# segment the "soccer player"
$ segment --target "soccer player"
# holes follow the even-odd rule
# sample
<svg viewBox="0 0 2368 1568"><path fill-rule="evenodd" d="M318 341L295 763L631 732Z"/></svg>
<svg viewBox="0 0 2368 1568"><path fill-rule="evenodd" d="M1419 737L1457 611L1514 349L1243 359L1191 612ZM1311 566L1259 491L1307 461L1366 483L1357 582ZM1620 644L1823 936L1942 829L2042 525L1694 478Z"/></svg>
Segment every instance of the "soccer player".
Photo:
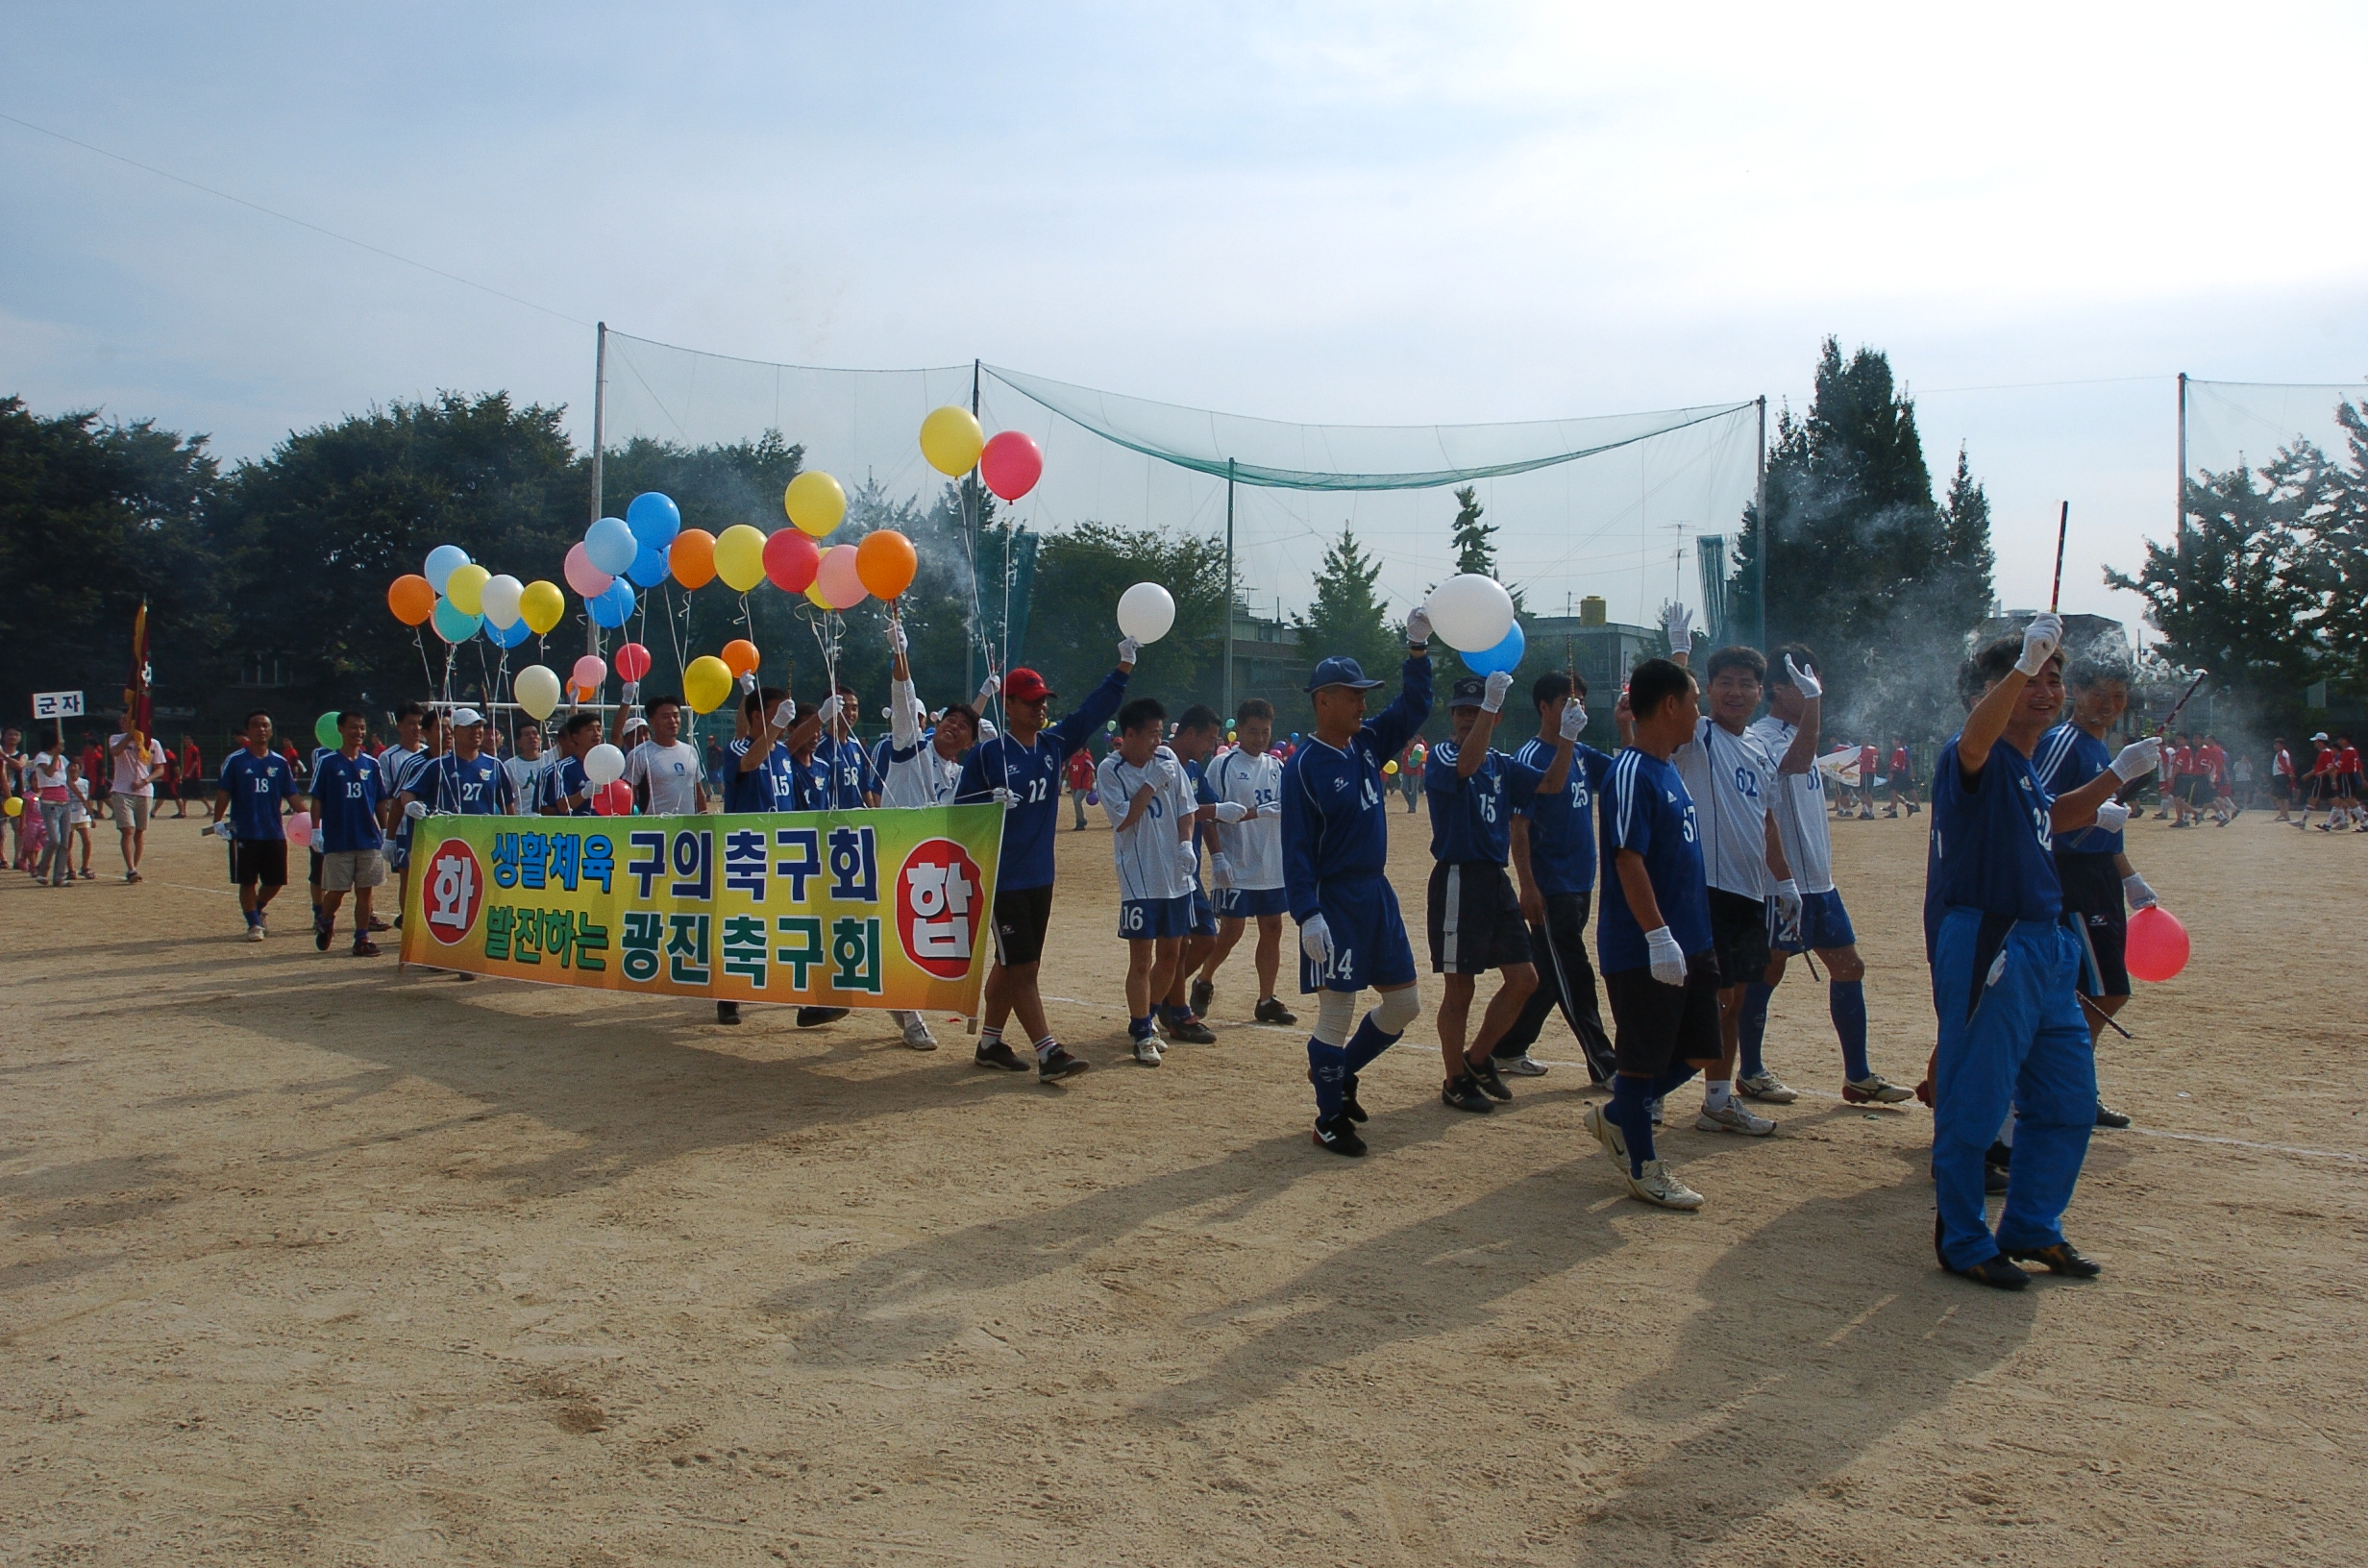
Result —
<svg viewBox="0 0 2368 1568"><path fill-rule="evenodd" d="M481 750L486 721L472 707L459 707L450 717L452 750L410 768L395 802L406 818L415 821L429 815L506 815L517 812L518 803L507 775L498 760Z"/></svg>
<svg viewBox="0 0 2368 1568"><path fill-rule="evenodd" d="M1873 808L1880 759L1877 748L1871 741L1862 743L1859 758L1860 785L1860 809L1858 816L1860 820L1873 820L1876 815Z"/></svg>
<svg viewBox="0 0 2368 1568"><path fill-rule="evenodd" d="M978 709L970 704L954 703L944 710L930 733L921 730L926 714L917 698L907 658L907 646L901 625L891 622L892 671L891 729L887 760L881 771L880 799L885 806L900 808L934 807L952 803L959 785L963 757L976 741ZM981 691L981 700L991 698L999 686L992 674ZM1081 803L1084 791L1073 792Z"/></svg>
<svg viewBox="0 0 2368 1568"><path fill-rule="evenodd" d="M539 775L546 763L543 748L543 735L540 724L530 723L520 726L514 735L512 754L503 759L504 768L509 775L514 796L522 801L531 801L539 798L541 788Z"/></svg>
<svg viewBox="0 0 2368 1568"><path fill-rule="evenodd" d="M1252 1017L1257 1022L1288 1026L1298 1020L1277 997L1283 917L1289 912L1281 855L1280 799L1284 763L1272 753L1273 708L1265 698L1248 698L1237 709L1236 747L1217 757L1205 775L1218 802L1217 845L1210 864L1212 897L1219 922L1218 941L1203 962L1195 992L1195 1011L1204 1013L1215 992L1214 976L1255 919L1259 931L1253 960L1259 990ZM1238 807L1240 816L1228 821L1225 806Z"/></svg>
<svg viewBox="0 0 2368 1568"><path fill-rule="evenodd" d="M704 812L708 800L696 748L681 738L682 703L671 694L653 698L647 707L649 737L627 752L624 778L635 789L648 813L654 816L697 815Z"/></svg>
<svg viewBox="0 0 2368 1568"><path fill-rule="evenodd" d="M1368 1117L1357 1097L1359 1071L1397 1041L1420 1009L1413 950L1386 870L1388 844L1382 764L1400 753L1427 717L1432 699L1428 616L1419 607L1409 617L1400 696L1369 723L1365 716L1367 693L1382 683L1366 676L1353 657L1329 656L1315 666L1309 684L1316 727L1286 766L1282 786L1281 836L1287 901L1299 929L1301 992L1320 992L1318 1017L1307 1049L1318 1112L1313 1141L1338 1155L1360 1156L1367 1146L1354 1126ZM1357 993L1369 985L1379 992L1379 1001L1349 1033Z"/></svg>
<svg viewBox="0 0 2368 1568"><path fill-rule="evenodd" d="M1067 779L1074 817L1073 831L1083 831L1088 825L1088 795L1094 793L1097 763L1088 750L1081 750L1070 758L1067 769Z"/></svg>
<svg viewBox="0 0 2368 1568"><path fill-rule="evenodd" d="M1180 765L1187 787L1192 820L1187 837L1190 913L1180 959L1160 1011L1160 1023L1172 1041L1213 1044L1216 1037L1205 1022L1205 1011L1213 995L1213 984L1205 992L1196 975L1218 944L1218 927L1214 907L1202 876L1200 856L1204 836L1213 842L1219 799L1205 778L1206 768L1221 730L1221 721L1213 709L1197 702L1185 710L1165 751Z"/></svg>
<svg viewBox="0 0 2368 1568"><path fill-rule="evenodd" d="M356 899L353 957L376 957L381 951L369 938L374 921L374 891L384 882L385 870L380 815L389 788L382 761L363 752L368 724L364 712L345 711L337 716L340 748L316 755L310 788L316 844L322 846L322 889L314 921L315 950L326 951L333 939L336 912L349 890Z"/></svg>
<svg viewBox="0 0 2368 1568"><path fill-rule="evenodd" d="M2348 737L2341 737L2336 741L2337 754L2336 774L2337 797L2354 829L2368 829L2368 818L2364 818L2361 803L2361 769L2358 751Z"/></svg>
<svg viewBox="0 0 2368 1568"><path fill-rule="evenodd" d="M1884 815L1890 818L1898 817L1898 807L1904 803L1910 817L1915 816L1920 808L1915 794L1911 754L1904 741L1895 740L1889 758L1889 800Z"/></svg>
<svg viewBox="0 0 2368 1568"><path fill-rule="evenodd" d="M1827 968L1830 1017L1838 1034L1844 1068L1843 1099L1850 1103L1898 1104L1912 1097L1912 1090L1892 1083L1869 1066L1863 968L1849 914L1833 881L1830 831L1824 801L1825 774L1814 765L1821 737L1822 688L1810 649L1794 643L1777 650L1778 666L1768 674L1768 713L1751 726L1751 733L1774 765L1768 803L1786 863L1791 871L1797 907L1788 918L1780 906L1765 975L1746 986L1739 1021L1739 1091L1767 1103L1791 1103L1798 1094L1765 1066L1763 1051L1769 998L1785 976L1789 955L1813 951Z"/></svg>
<svg viewBox="0 0 2368 1568"><path fill-rule="evenodd" d="M853 723L860 700L852 688L842 684L826 703L831 711L821 720L810 755L805 762L799 810L858 810L879 805L880 781L870 754L853 734Z"/></svg>
<svg viewBox="0 0 2368 1568"><path fill-rule="evenodd" d="M2307 828L2310 810L2324 806L2329 812L2328 821L2322 824L2322 831L2331 831L2334 821L2335 790L2334 776L2339 763L2339 753L2331 746L2329 734L2320 731L2310 738L2315 749L2311 767L2303 784L2302 805L2295 822L2299 830Z"/></svg>
<svg viewBox="0 0 2368 1568"><path fill-rule="evenodd" d="M530 798L518 796L535 814L550 816L593 816L591 801L592 787L582 759L601 739L601 721L598 713L580 712L572 715L561 724L555 751L539 772L537 793Z"/></svg>
<svg viewBox="0 0 2368 1568"><path fill-rule="evenodd" d="M801 717L793 698L777 688L747 688L736 710L735 738L726 749L723 811L737 814L785 812L798 809L801 785L792 741L807 745L819 732L827 711L835 712L837 698L828 698L812 712ZM715 1005L718 1023L733 1025L742 1022L738 1002L719 1000Z"/></svg>
<svg viewBox="0 0 2368 1568"><path fill-rule="evenodd" d="M1587 950L1586 927L1591 915L1597 866L1592 803L1610 771L1612 757L1574 739L1587 728L1586 686L1576 673L1549 672L1532 684L1532 701L1540 719L1539 732L1517 751L1515 760L1531 769L1548 769L1566 721L1573 738L1572 758L1564 788L1539 791L1516 811L1511 825L1510 849L1524 920L1529 928L1540 982L1495 1047L1495 1066L1506 1075L1543 1076L1548 1069L1528 1055L1547 1017L1558 1005L1578 1043L1592 1082L1606 1083L1617 1069L1612 1042L1601 1021L1594 970Z"/></svg>
<svg viewBox="0 0 2368 1568"><path fill-rule="evenodd" d="M2203 754L2208 770L2208 776L2211 796L2211 808L2216 824L2225 828L2241 811L2234 798L2234 780L2228 755L2212 734L2206 734L2203 743Z"/></svg>
<svg viewBox="0 0 2368 1568"><path fill-rule="evenodd" d="M1178 759L1160 743L1167 714L1155 698L1134 698L1119 709L1117 743L1098 767L1096 786L1102 808L1113 824L1113 848L1121 898L1119 933L1129 948L1125 986L1132 1054L1140 1065L1159 1066L1163 1056L1154 1032L1154 998L1165 998L1181 965L1182 945L1192 923L1194 881L1186 862L1197 858L1190 840L1195 811L1192 787Z"/></svg>
<svg viewBox="0 0 2368 1568"><path fill-rule="evenodd" d="M398 901L393 925L400 928L407 902L408 866L412 818L399 810L396 797L439 752L441 715L416 701L406 701L396 709L396 740L380 756L385 788L382 827L392 828L389 866L398 875Z"/></svg>
<svg viewBox="0 0 2368 1568"><path fill-rule="evenodd" d="M2052 796L2036 772L2033 754L2062 708L2061 621L2052 613L2036 616L2019 640L2004 637L1982 650L1973 666L1984 692L1935 771L1931 870L1939 915L1934 948L1934 992L1938 1020L1933 1166L1936 1190L1936 1249L1942 1267L1996 1288L2020 1289L2029 1282L2018 1261L2036 1261L2055 1273L2088 1279L2101 1270L2067 1241L2060 1228L2096 1118L2094 1057L2077 992L2084 948L2065 923L2052 836L2089 826L2117 789L2158 766L2157 742L2132 742L2091 781L2062 796ZM1993 1236L1984 1212L1984 1158L2010 1105L2015 1115L2015 1144L2004 1212Z"/></svg>
<svg viewBox="0 0 2368 1568"><path fill-rule="evenodd" d="M1004 807L1002 845L993 918L997 958L984 986L985 1010L974 1060L978 1066L1024 1072L1026 1066L1002 1041L1003 1026L1015 1013L1033 1042L1039 1082L1051 1082L1087 1070L1088 1064L1068 1052L1053 1035L1046 1018L1037 982L1051 903L1060 787L1066 762L1116 713L1140 649L1130 637L1120 642L1118 666L1068 718L1048 727L1046 711L1055 695L1033 669L1016 668L1003 678L1006 731L974 747L965 762L956 795L958 803L996 800Z"/></svg>
<svg viewBox="0 0 2368 1568"><path fill-rule="evenodd" d="M286 843L281 819L283 804L301 794L285 760L270 748L272 723L268 713L258 710L246 716L242 747L225 761L209 824L230 840L230 876L236 887L250 943L266 939L265 911L272 898L286 883ZM231 817L225 832L222 824L226 809Z"/></svg>

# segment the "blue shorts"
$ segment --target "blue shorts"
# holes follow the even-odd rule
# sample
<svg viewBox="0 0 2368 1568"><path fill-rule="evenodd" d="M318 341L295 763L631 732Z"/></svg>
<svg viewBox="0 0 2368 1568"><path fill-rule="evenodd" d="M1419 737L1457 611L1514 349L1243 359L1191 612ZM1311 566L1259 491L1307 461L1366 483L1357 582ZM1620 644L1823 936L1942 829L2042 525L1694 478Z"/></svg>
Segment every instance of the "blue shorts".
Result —
<svg viewBox="0 0 2368 1568"><path fill-rule="evenodd" d="M1811 950L1830 950L1856 945L1855 930L1838 891L1830 891L1803 894L1799 940L1783 940L1777 935L1781 924L1773 900L1769 901L1770 950L1795 955Z"/></svg>
<svg viewBox="0 0 2368 1568"><path fill-rule="evenodd" d="M1328 990L1354 992L1367 988L1394 987L1415 983L1417 975L1414 954L1394 890L1384 877L1374 876L1329 881L1319 889L1320 907L1332 938L1334 953L1332 964L1320 968L1300 951L1300 982L1302 993Z"/></svg>
<svg viewBox="0 0 2368 1568"><path fill-rule="evenodd" d="M1191 905L1187 935L1213 937L1217 934L1217 923L1209 894L1196 885L1189 896Z"/></svg>
<svg viewBox="0 0 2368 1568"><path fill-rule="evenodd" d="M1181 938L1189 934L1194 914L1192 894L1165 899L1122 899L1118 934L1124 940L1157 940Z"/></svg>
<svg viewBox="0 0 2368 1568"><path fill-rule="evenodd" d="M1270 889L1250 889L1229 888L1217 890L1213 895L1216 914L1221 919L1239 919L1287 915L1289 910L1287 891L1278 887Z"/></svg>

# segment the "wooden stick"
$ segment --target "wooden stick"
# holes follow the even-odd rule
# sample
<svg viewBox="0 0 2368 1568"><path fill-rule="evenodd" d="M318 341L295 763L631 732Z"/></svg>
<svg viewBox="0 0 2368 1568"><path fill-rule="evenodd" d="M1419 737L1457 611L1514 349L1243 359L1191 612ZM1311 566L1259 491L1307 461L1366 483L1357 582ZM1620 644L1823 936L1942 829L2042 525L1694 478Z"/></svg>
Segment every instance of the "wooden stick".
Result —
<svg viewBox="0 0 2368 1568"><path fill-rule="evenodd" d="M2055 562L2054 584L2051 591L2050 613L2056 613L2059 606L2068 527L2068 500L2060 504L2059 537Z"/></svg>

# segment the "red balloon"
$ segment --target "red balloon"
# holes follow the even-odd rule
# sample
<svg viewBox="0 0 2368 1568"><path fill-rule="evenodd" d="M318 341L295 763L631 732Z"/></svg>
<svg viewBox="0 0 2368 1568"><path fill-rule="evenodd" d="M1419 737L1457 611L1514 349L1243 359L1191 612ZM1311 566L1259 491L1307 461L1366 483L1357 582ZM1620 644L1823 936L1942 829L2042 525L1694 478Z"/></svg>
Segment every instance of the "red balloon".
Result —
<svg viewBox="0 0 2368 1568"><path fill-rule="evenodd" d="M2172 979L2183 969L2190 955L2190 939L2183 925L2166 910L2155 904L2131 914L2126 926L2125 963L2132 976L2157 984Z"/></svg>
<svg viewBox="0 0 2368 1568"><path fill-rule="evenodd" d="M631 786L620 777L593 791L591 803L595 814L606 816L631 815L633 810L633 794Z"/></svg>
<svg viewBox="0 0 2368 1568"><path fill-rule="evenodd" d="M768 579L776 586L787 592L802 593L812 583L820 564L820 551L813 538L799 528L777 529L768 537L762 552L762 563Z"/></svg>
<svg viewBox="0 0 2368 1568"><path fill-rule="evenodd" d="M988 440L982 450L979 465L982 478L991 491L1005 502L1016 502L1033 489L1042 476L1043 462L1041 451L1030 437L1019 430L1003 430Z"/></svg>
<svg viewBox="0 0 2368 1568"><path fill-rule="evenodd" d="M618 675L624 680L638 681L646 675L652 667L652 655L645 646L629 641L617 649L613 657L613 666Z"/></svg>

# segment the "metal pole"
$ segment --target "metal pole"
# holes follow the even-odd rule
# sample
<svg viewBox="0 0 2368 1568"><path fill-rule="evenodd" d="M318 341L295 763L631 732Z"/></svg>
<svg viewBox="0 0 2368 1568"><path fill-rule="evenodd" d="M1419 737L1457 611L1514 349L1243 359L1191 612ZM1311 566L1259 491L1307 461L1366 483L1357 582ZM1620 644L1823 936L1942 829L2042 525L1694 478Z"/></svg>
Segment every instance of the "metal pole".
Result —
<svg viewBox="0 0 2368 1568"><path fill-rule="evenodd" d="M591 470L590 521L598 521L604 514L604 472L605 365L605 326L604 321L596 324L596 383ZM598 655L600 649L599 629L587 611L587 652Z"/></svg>
<svg viewBox="0 0 2368 1568"><path fill-rule="evenodd" d="M978 684L974 659L981 635L977 621L979 603L977 574L978 547L976 533L971 518L972 488L976 482L977 470L975 466L959 485L962 514L960 524L969 544L968 553L974 579L968 599L970 607L968 634L966 639L964 693L975 692ZM974 420L977 419L980 407L980 360L974 357L971 408Z"/></svg>
<svg viewBox="0 0 2368 1568"><path fill-rule="evenodd" d="M2177 379L2177 443L2178 483L2176 493L2176 554L2183 567L2185 559L2187 510L2184 498L2185 478L2187 470L2187 373L2181 372Z"/></svg>
<svg viewBox="0 0 2368 1568"><path fill-rule="evenodd" d="M1236 460L1228 457L1225 538L1225 589L1221 646L1222 664L1221 720L1230 717L1234 712L1233 680L1234 659L1232 646L1233 617L1236 578L1235 551L1235 489Z"/></svg>
<svg viewBox="0 0 2368 1568"><path fill-rule="evenodd" d="M1772 539L1765 502L1766 437L1765 396L1757 398L1757 440L1755 496L1756 543L1754 568L1757 576L1755 644L1764 649L1767 647L1766 626L1767 560Z"/></svg>

